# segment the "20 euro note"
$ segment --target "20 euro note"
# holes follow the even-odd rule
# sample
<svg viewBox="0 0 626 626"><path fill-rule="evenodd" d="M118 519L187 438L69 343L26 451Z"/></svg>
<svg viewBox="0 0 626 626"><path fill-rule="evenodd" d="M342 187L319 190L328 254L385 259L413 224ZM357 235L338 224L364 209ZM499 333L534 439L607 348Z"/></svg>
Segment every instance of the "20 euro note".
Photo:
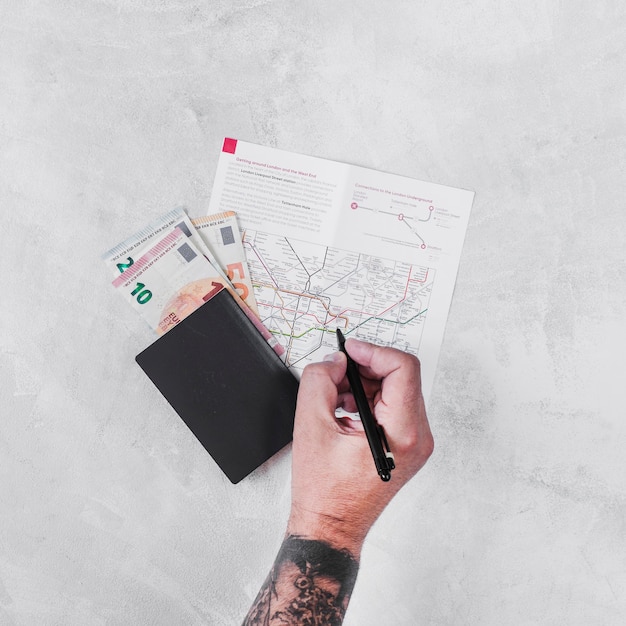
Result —
<svg viewBox="0 0 626 626"><path fill-rule="evenodd" d="M113 285L121 294L142 316L160 336L177 324L208 300L220 290L226 288L268 343L280 357L285 351L251 310L238 296L228 281L220 275L212 264L195 247L180 228L176 228L162 238L113 281Z"/></svg>
<svg viewBox="0 0 626 626"><path fill-rule="evenodd" d="M117 275L124 272L134 265L135 261L151 248L156 242L167 234L178 228L188 237L197 250L205 256L223 278L227 279L226 273L220 267L218 262L197 231L184 209L180 208L175 208L149 223L149 224L102 255L102 259L110 267L113 274Z"/></svg>
<svg viewBox="0 0 626 626"><path fill-rule="evenodd" d="M248 306L258 313L254 292L241 235L235 212L229 211L208 216L190 219L192 223L218 262L233 286Z"/></svg>
<svg viewBox="0 0 626 626"><path fill-rule="evenodd" d="M175 228L154 245L113 281L113 285L121 294L142 316L160 336L191 313L218 291L225 287L232 289L227 282L189 240L180 228Z"/></svg>

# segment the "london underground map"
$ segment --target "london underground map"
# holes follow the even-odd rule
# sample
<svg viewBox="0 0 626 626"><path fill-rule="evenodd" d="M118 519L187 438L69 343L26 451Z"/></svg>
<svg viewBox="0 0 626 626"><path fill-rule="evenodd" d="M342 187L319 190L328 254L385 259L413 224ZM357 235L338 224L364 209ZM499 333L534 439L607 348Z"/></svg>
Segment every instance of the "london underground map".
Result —
<svg viewBox="0 0 626 626"><path fill-rule="evenodd" d="M225 138L219 160L208 213L236 212L261 320L285 349L286 362L297 377L306 364L337 350L336 328L348 336L414 353L420 358L423 395L427 403L433 382L473 199L473 192L352 165Z"/></svg>
<svg viewBox="0 0 626 626"><path fill-rule="evenodd" d="M417 355L428 310L429 300L436 272L426 267L270 234L247 230L243 239L261 320L286 349L286 363L298 373L307 363L320 360L324 354L337 350L335 330L338 326L346 335L382 345L390 345Z"/></svg>

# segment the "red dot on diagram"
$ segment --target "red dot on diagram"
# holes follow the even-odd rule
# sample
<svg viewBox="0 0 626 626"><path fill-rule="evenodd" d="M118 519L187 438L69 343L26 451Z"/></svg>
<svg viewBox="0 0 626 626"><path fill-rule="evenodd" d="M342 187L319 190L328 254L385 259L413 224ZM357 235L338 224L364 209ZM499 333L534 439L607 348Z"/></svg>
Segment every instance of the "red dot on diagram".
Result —
<svg viewBox="0 0 626 626"><path fill-rule="evenodd" d="M404 215L403 213L399 213L398 216L398 220L401 221L404 219Z"/></svg>
<svg viewBox="0 0 626 626"><path fill-rule="evenodd" d="M421 248L424 249L426 249L426 244L421 244Z"/></svg>
<svg viewBox="0 0 626 626"><path fill-rule="evenodd" d="M429 211L433 211L434 210L434 206L430 205L432 206L429 206Z"/></svg>
<svg viewBox="0 0 626 626"><path fill-rule="evenodd" d="M358 204L356 202L352 202L350 206L352 207L350 208L354 210L358 208Z"/></svg>

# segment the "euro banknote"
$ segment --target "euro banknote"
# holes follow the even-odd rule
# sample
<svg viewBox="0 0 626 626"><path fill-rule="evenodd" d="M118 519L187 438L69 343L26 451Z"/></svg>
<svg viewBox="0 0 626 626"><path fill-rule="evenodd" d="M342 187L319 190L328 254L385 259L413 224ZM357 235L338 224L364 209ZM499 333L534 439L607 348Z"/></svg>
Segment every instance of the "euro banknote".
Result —
<svg viewBox="0 0 626 626"><path fill-rule="evenodd" d="M229 211L213 215L191 219L192 223L219 264L242 299L258 314L258 310L241 236L235 212Z"/></svg>
<svg viewBox="0 0 626 626"><path fill-rule="evenodd" d="M183 208L175 208L156 219L140 230L102 255L102 258L115 276L124 272L134 264L136 259L140 258L144 253L152 247L158 239L178 227L201 254L205 256L223 278L227 279L226 272L222 270L219 264L192 223L189 217Z"/></svg>
<svg viewBox="0 0 626 626"><path fill-rule="evenodd" d="M176 208L161 216L102 255L103 259L115 276L125 271L162 236L178 226L196 247L211 263L222 277L230 282L233 287L250 308L258 315L258 311L251 282L240 233L234 212L231 212L233 217L223 223L219 220L206 221L205 218L197 218L201 225L200 229L194 225L195 219L191 220L183 208ZM231 233L235 244L231 243ZM209 240L214 245L208 245Z"/></svg>
<svg viewBox="0 0 626 626"><path fill-rule="evenodd" d="M131 305L160 336L181 321L223 288L227 289L244 312L275 352L282 357L284 349L239 296L230 283L198 249L180 228L176 228L162 237L113 280L112 284Z"/></svg>
<svg viewBox="0 0 626 626"><path fill-rule="evenodd" d="M181 229L177 227L162 238L138 258L117 277L112 284L121 294L141 315L156 332L161 335L178 323L209 299L215 293L223 288L233 289L228 282L200 252Z"/></svg>

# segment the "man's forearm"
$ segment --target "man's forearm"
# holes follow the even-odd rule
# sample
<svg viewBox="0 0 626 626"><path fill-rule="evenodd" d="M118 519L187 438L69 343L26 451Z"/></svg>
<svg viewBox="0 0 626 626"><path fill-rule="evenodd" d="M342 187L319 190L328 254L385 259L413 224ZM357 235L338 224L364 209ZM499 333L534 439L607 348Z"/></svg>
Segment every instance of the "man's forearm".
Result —
<svg viewBox="0 0 626 626"><path fill-rule="evenodd" d="M284 540L273 567L244 621L243 626L280 624L285 625L338 626L342 624L358 572L358 562L347 549L340 550L323 541L288 534Z"/></svg>

